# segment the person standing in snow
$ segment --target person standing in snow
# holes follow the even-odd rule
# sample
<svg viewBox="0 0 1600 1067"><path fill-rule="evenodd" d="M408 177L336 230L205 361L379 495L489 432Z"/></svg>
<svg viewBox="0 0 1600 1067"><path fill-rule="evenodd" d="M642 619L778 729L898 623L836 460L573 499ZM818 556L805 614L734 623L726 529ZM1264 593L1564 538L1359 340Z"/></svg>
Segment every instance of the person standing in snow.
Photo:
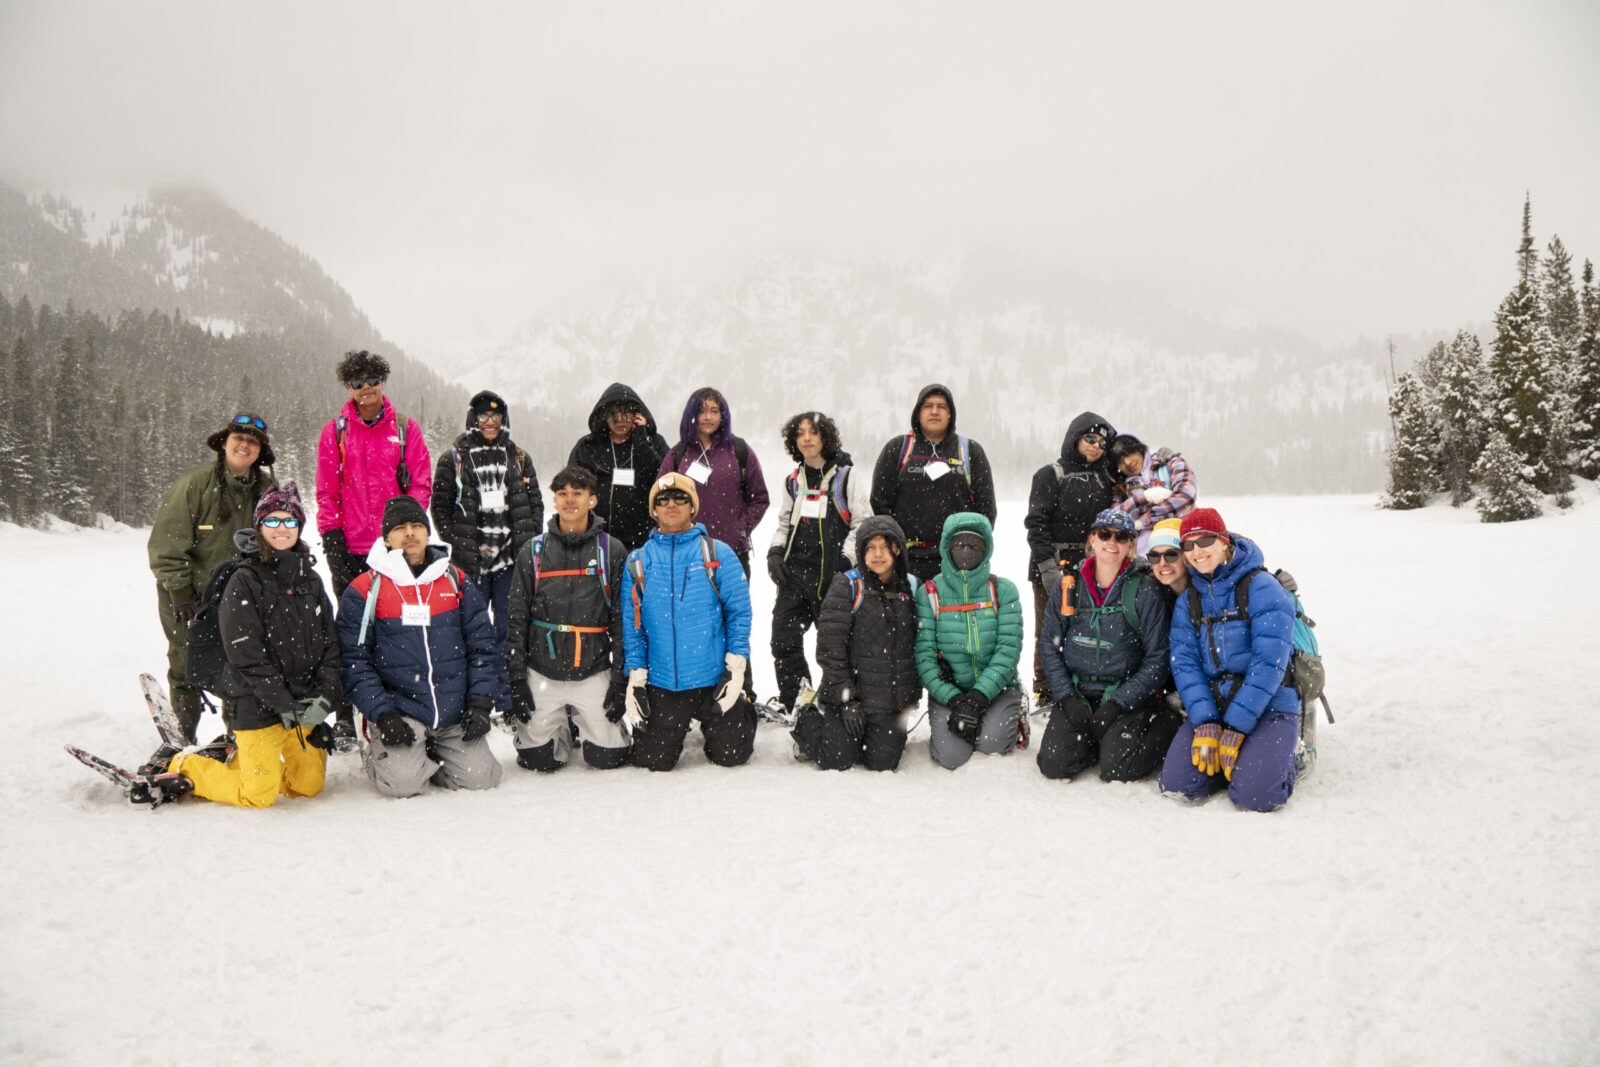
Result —
<svg viewBox="0 0 1600 1067"><path fill-rule="evenodd" d="M511 685L505 669L508 599L512 581L512 570L518 551L538 533L544 510L537 474L528 454L509 437L509 412L503 399L487 389L472 397L466 419L466 431L438 458L431 498L431 510L436 529L451 548L451 562L463 570L491 611L500 658L502 682L496 693L496 707L503 712L512 709Z"/></svg>
<svg viewBox="0 0 1600 1067"><path fill-rule="evenodd" d="M613 769L626 763L629 741L619 724L624 711L622 619L618 601L628 550L604 530L605 522L593 511L598 503L594 474L576 463L559 471L551 483L554 513L547 530L518 552L509 604L507 659L514 699L508 718L515 726L518 765L528 769L551 772L565 767L578 740L571 734L574 721L579 729L585 762L598 769Z"/></svg>
<svg viewBox="0 0 1600 1067"><path fill-rule="evenodd" d="M623 719L631 731L633 763L655 771L669 771L677 764L691 721L699 719L708 760L724 767L746 763L753 751L757 717L742 691L749 666L751 611L747 581L733 548L709 535L704 525L693 520L700 510L695 482L685 475L670 472L657 478L650 492L651 513L658 526L645 545L629 554L621 597L627 686Z"/></svg>
<svg viewBox="0 0 1600 1067"><path fill-rule="evenodd" d="M202 708L200 692L188 682L186 672L188 626L198 612L200 597L214 568L235 554L234 533L250 529L256 503L265 492L277 486L270 469L274 461L265 420L254 412L242 411L205 439L216 459L187 470L167 491L154 519L147 545L149 565L157 584L159 619L168 644L168 681L170 701L187 740L193 743Z"/></svg>
<svg viewBox="0 0 1600 1067"><path fill-rule="evenodd" d="M254 509L254 528L237 532L233 538L244 560L225 585L217 617L222 647L228 661L222 684L228 697L227 722L237 748L233 760L225 762L196 753L172 752L165 770L184 777L197 797L241 807L261 808L273 805L280 796L309 797L322 792L331 731L324 720L345 702L334 611L303 538L305 514L296 484L265 492Z"/></svg>
<svg viewBox="0 0 1600 1067"><path fill-rule="evenodd" d="M657 474L678 473L694 481L699 502L698 520L711 536L727 544L737 556L747 579L750 573L750 536L769 507L769 499L759 460L745 441L733 434L731 409L722 393L709 386L696 390L687 401L680 423L680 440L662 460Z"/></svg>
<svg viewBox="0 0 1600 1067"><path fill-rule="evenodd" d="M1194 802L1225 788L1237 808L1269 812L1283 806L1294 791L1301 702L1289 679L1295 617L1294 598L1264 566L1262 550L1251 540L1229 531L1216 509L1198 507L1181 520L1181 543L1189 568L1190 584L1172 615L1170 656L1175 683L1188 716L1168 751L1158 782L1163 793ZM1241 612L1240 586L1248 583L1247 609Z"/></svg>
<svg viewBox="0 0 1600 1067"><path fill-rule="evenodd" d="M1153 456L1147 456L1147 448L1136 436L1123 433L1113 439L1109 452L1112 466L1118 481L1117 490L1118 506L1133 519L1138 538L1136 552L1143 556L1149 543L1151 529L1162 520L1182 517L1194 506L1197 490L1193 474L1186 460L1170 448L1159 449Z"/></svg>
<svg viewBox="0 0 1600 1067"><path fill-rule="evenodd" d="M1115 504L1115 477L1106 458L1106 449L1114 434L1106 418L1085 410L1072 420L1064 437L1058 459L1036 471L1031 484L1027 515L1024 521L1030 553L1030 576L1033 589L1035 635L1041 631L1049 592L1057 586L1062 571L1074 569L1084 562L1091 525L1096 515ZM1033 705L1040 708L1051 702L1049 680L1044 671L1043 657L1037 641L1034 647Z"/></svg>
<svg viewBox="0 0 1600 1067"><path fill-rule="evenodd" d="M1161 764L1182 719L1160 699L1170 676L1168 661L1169 612L1161 584L1149 578L1147 565L1133 554L1135 535L1131 519L1119 509L1109 508L1097 515L1089 540L1091 557L1070 572L1063 572L1049 597L1038 639L1054 702L1036 760L1045 778L1069 779L1098 763L1103 781L1136 781L1153 774Z"/></svg>
<svg viewBox="0 0 1600 1067"><path fill-rule="evenodd" d="M906 743L906 727L923 691L916 667L917 610L906 571L903 533L896 522L888 516L868 516L856 529L861 565L834 576L818 617L817 658L823 673L815 702L803 704L792 732L798 756L812 760L822 769L845 770L859 763L876 772L897 770Z"/></svg>
<svg viewBox="0 0 1600 1067"><path fill-rule="evenodd" d="M893 516L906 535L907 567L917 580L927 581L941 572L941 535L948 517L967 511L983 515L992 529L997 513L992 471L982 446L955 432L956 410L952 392L941 384L930 384L921 391L911 415L911 431L884 444L874 468L870 501L872 513Z"/></svg>
<svg viewBox="0 0 1600 1067"><path fill-rule="evenodd" d="M915 589L918 632L914 651L918 675L929 693L930 755L936 763L952 771L967 762L975 751L1007 754L1018 744L1021 694L1016 672L1021 654L1023 621L1017 589L1008 579L992 577L989 570L994 545L992 529L985 516L963 511L946 519L940 543L941 573Z"/></svg>
<svg viewBox="0 0 1600 1067"><path fill-rule="evenodd" d="M648 505L649 489L669 449L646 405L634 390L622 383L614 383L605 390L588 417L589 433L574 444L567 464L585 466L597 476L597 514L604 522L608 535L617 539L629 551L644 544L652 527Z"/></svg>
<svg viewBox="0 0 1600 1067"><path fill-rule="evenodd" d="M482 598L442 545L429 545L428 515L412 495L399 495L386 502L381 519L382 540L373 543L366 558L369 568L347 587L339 605L338 628L346 692L368 724L367 771L380 794L407 798L423 791L430 782L452 789L486 789L498 786L503 772L487 741L498 678L494 630Z"/></svg>
<svg viewBox="0 0 1600 1067"><path fill-rule="evenodd" d="M871 509L867 494L854 475L851 456L842 450L836 425L827 415L810 411L790 418L782 428L786 449L798 465L785 481L785 492L781 494L778 522L767 556L768 573L777 589L772 612L771 647L778 686L774 717L788 721L802 687L811 688L811 676L804 652L804 631L817 622L824 597L834 577L856 563L855 531Z"/></svg>
<svg viewBox="0 0 1600 1067"><path fill-rule="evenodd" d="M317 456L316 490L318 529L337 600L364 569L363 562L373 544L381 543L381 523L386 502L395 495L408 494L425 510L431 498L431 460L420 426L408 417L401 426L399 414L384 393L391 365L380 355L363 350L347 352L335 370L348 395L341 412L321 430ZM348 711L340 711L334 726L336 748L342 752L356 749L355 725Z"/></svg>

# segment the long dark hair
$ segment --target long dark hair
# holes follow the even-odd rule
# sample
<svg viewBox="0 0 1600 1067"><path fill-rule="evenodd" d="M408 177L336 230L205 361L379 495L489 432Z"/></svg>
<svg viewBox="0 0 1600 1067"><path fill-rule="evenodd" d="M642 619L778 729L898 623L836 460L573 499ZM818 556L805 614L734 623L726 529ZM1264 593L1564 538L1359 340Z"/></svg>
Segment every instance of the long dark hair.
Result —
<svg viewBox="0 0 1600 1067"><path fill-rule="evenodd" d="M717 402L722 418L717 431L712 435L714 445L731 443L733 436L731 425L731 411L724 395L713 387L707 386L696 390L690 397L685 407L680 423L680 442L688 443L698 439L696 420L706 400Z"/></svg>

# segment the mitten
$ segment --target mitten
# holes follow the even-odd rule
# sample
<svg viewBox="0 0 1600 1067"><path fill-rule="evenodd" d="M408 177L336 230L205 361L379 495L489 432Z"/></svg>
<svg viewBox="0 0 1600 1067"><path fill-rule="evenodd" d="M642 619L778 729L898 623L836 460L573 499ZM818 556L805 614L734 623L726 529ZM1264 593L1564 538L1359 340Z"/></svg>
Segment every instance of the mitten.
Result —
<svg viewBox="0 0 1600 1067"><path fill-rule="evenodd" d="M1155 505L1163 503L1170 498L1172 494L1172 490L1164 486L1153 486L1145 490L1144 494L1146 502Z"/></svg>

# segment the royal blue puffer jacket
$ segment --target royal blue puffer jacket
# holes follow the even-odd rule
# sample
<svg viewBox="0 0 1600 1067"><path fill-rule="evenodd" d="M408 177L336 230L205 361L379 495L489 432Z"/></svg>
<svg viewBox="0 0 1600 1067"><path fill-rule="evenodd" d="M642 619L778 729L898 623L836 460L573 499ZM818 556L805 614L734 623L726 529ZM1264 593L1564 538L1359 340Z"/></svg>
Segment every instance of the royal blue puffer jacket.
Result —
<svg viewBox="0 0 1600 1067"><path fill-rule="evenodd" d="M1197 725L1215 721L1248 735L1262 715L1269 711L1297 714L1302 710L1297 692L1284 683L1293 650L1294 599L1269 572L1262 570L1264 556L1254 541L1234 535L1235 557L1207 577L1190 570L1191 589L1199 593L1202 618L1225 620L1202 623L1198 634L1192 621L1188 591L1179 597L1172 613L1170 656L1176 687L1191 721ZM1238 617L1235 587L1242 576L1251 572L1249 591L1249 622ZM1243 678L1224 713L1220 712L1212 684L1215 679L1224 698Z"/></svg>
<svg viewBox="0 0 1600 1067"><path fill-rule="evenodd" d="M725 669L725 654L731 652L749 658L751 615L748 585L737 555L726 543L709 538L704 526L696 522L688 531L671 535L654 530L645 544L629 554L621 595L626 670L648 668L651 687L679 691L716 685ZM702 538L708 540L715 562L716 592L707 576ZM643 563L644 587L636 601L635 560Z"/></svg>

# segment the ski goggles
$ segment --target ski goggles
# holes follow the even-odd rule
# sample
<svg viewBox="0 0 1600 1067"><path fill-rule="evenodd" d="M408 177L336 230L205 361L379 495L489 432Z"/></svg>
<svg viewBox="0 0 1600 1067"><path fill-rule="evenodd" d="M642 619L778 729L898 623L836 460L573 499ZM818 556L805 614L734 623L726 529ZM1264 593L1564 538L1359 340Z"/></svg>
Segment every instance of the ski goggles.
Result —
<svg viewBox="0 0 1600 1067"><path fill-rule="evenodd" d="M347 389L354 390L364 388L373 388L381 385L386 381L386 377L376 376L371 377L348 379L345 383Z"/></svg>
<svg viewBox="0 0 1600 1067"><path fill-rule="evenodd" d="M263 433L267 432L267 425L265 421L258 417L247 415L239 415L233 418L231 425L237 425L252 426Z"/></svg>
<svg viewBox="0 0 1600 1067"><path fill-rule="evenodd" d="M1178 549L1168 551L1152 551L1148 553L1147 558L1152 565L1159 564L1175 564L1181 561L1183 555Z"/></svg>
<svg viewBox="0 0 1600 1067"><path fill-rule="evenodd" d="M1221 535L1211 534L1205 534L1183 541L1182 548L1185 553L1189 552L1196 548L1210 548L1220 539Z"/></svg>
<svg viewBox="0 0 1600 1067"><path fill-rule="evenodd" d="M1134 539L1133 535L1123 531L1102 527L1093 531L1095 537L1102 541L1109 541L1114 540L1121 544L1131 543Z"/></svg>
<svg viewBox="0 0 1600 1067"><path fill-rule="evenodd" d="M293 517L272 517L268 516L260 520L260 525L266 528L275 529L281 527L292 529L299 528L301 520Z"/></svg>
<svg viewBox="0 0 1600 1067"><path fill-rule="evenodd" d="M656 497L656 505L667 504L675 504L687 506L691 503L691 499L687 492L676 489L660 491Z"/></svg>

